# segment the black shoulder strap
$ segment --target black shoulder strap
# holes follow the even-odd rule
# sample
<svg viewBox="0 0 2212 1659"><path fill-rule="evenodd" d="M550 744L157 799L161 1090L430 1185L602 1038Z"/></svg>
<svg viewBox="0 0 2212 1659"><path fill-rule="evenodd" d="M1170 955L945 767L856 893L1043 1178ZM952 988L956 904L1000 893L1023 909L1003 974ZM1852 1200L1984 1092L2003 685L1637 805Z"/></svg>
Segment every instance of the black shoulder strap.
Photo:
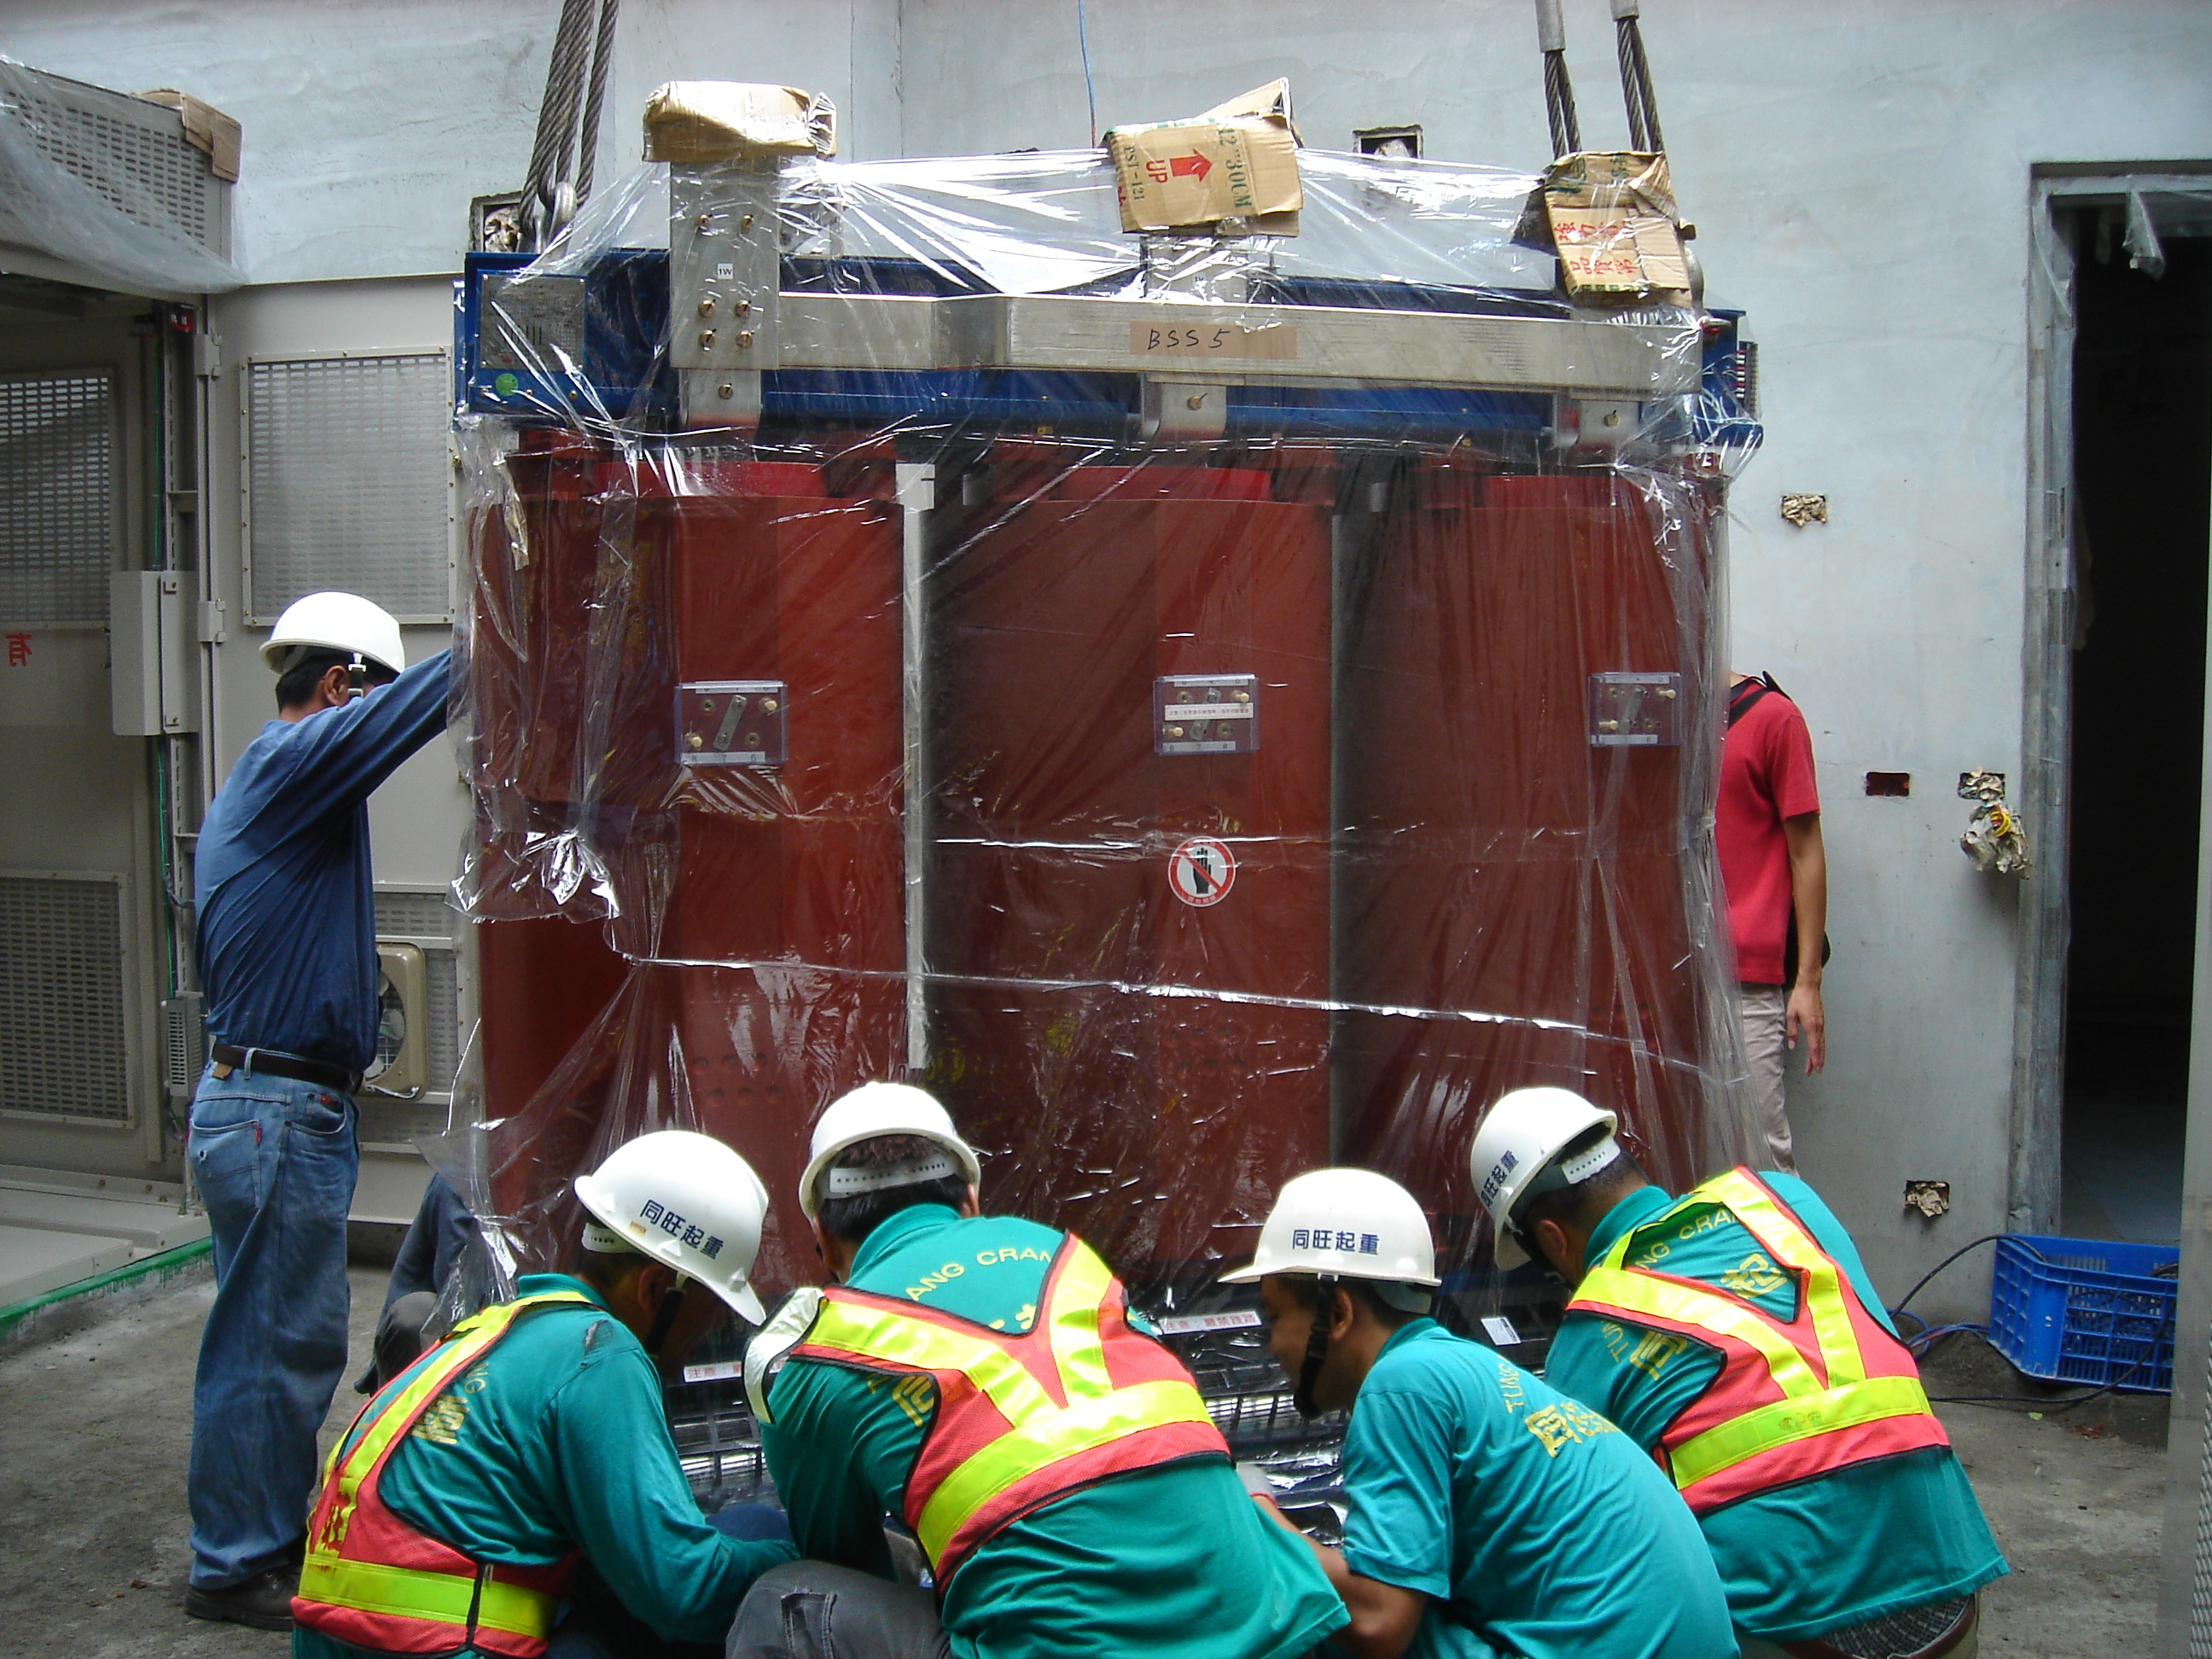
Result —
<svg viewBox="0 0 2212 1659"><path fill-rule="evenodd" d="M1729 693L1725 724L1731 728L1773 688L1763 678L1747 678L1734 687Z"/></svg>

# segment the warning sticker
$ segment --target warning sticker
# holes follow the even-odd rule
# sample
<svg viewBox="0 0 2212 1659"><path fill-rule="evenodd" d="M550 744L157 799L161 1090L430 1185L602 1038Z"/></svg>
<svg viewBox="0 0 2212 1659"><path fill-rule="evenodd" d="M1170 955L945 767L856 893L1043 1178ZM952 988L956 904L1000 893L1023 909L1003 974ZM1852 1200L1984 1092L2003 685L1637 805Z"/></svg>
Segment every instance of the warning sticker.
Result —
<svg viewBox="0 0 2212 1659"><path fill-rule="evenodd" d="M1201 908L1217 903L1227 896L1234 884L1237 867L1234 854L1225 843L1210 837L1194 837L1180 844L1170 857L1169 880L1176 896L1188 905Z"/></svg>

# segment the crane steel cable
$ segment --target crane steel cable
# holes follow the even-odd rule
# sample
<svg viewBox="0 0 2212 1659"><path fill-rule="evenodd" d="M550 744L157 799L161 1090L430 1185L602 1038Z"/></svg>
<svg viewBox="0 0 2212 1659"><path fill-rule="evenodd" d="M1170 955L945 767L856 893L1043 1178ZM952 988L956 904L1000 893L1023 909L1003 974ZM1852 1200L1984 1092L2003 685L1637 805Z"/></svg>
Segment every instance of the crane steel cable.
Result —
<svg viewBox="0 0 2212 1659"><path fill-rule="evenodd" d="M1547 108L1555 158L1580 150L1581 139L1571 82L1565 58L1564 27L1559 0L1536 0L1540 47L1543 54Z"/></svg>
<svg viewBox="0 0 2212 1659"><path fill-rule="evenodd" d="M574 193L575 204L580 207L589 196L593 182L599 130L615 33L620 0L600 0L598 28L587 90L584 100Z"/></svg>
<svg viewBox="0 0 2212 1659"><path fill-rule="evenodd" d="M1616 24L1617 54L1632 146L1638 151L1657 152L1664 149L1647 58L1640 33L1639 0L1613 0L1613 12Z"/></svg>
<svg viewBox="0 0 2212 1659"><path fill-rule="evenodd" d="M541 249L557 216L559 189L568 168L594 0L564 0L552 50L530 166L526 177L520 212L526 247L533 252Z"/></svg>

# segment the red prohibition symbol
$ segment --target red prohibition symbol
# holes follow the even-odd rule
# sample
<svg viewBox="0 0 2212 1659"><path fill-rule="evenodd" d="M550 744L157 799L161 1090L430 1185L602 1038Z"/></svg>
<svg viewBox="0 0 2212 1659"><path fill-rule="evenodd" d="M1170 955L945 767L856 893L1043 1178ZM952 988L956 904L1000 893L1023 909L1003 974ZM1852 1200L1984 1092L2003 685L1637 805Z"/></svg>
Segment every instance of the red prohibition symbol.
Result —
<svg viewBox="0 0 2212 1659"><path fill-rule="evenodd" d="M1169 881L1178 900L1194 908L1206 908L1218 902L1227 896L1235 883L1237 867L1235 855L1226 843L1211 837L1194 837L1182 842L1171 854L1169 866Z"/></svg>

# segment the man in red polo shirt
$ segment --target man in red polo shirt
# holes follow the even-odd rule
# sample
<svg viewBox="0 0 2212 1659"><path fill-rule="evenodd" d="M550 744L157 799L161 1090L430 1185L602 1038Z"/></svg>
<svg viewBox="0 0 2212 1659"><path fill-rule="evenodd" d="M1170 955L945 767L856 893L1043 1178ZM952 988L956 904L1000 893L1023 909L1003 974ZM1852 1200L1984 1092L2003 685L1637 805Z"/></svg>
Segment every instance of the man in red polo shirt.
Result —
<svg viewBox="0 0 2212 1659"><path fill-rule="evenodd" d="M1819 1072L1825 1065L1825 1024L1820 987L1826 906L1826 876L1811 742L1802 714L1769 677L1732 676L1717 811L1717 843L1740 981L1739 1009L1761 1127L1768 1141L1764 1168L1795 1170L1791 1134L1784 1110L1785 1051L1804 1044L1806 1073ZM1790 958L1793 912L1797 949Z"/></svg>

